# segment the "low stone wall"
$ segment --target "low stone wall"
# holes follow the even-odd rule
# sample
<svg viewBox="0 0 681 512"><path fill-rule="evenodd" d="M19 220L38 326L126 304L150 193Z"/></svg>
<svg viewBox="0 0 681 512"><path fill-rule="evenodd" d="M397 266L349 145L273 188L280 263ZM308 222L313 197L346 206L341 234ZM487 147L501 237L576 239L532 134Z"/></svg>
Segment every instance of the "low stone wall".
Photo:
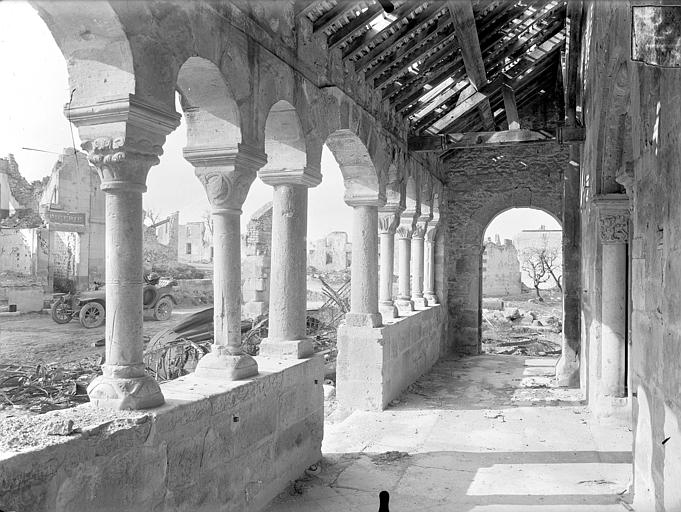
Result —
<svg viewBox="0 0 681 512"><path fill-rule="evenodd" d="M382 410L406 388L432 367L439 357L443 341L444 315L442 306L437 305L416 311L378 328L358 327L343 325L338 329L337 394L340 407L347 410Z"/></svg>
<svg viewBox="0 0 681 512"><path fill-rule="evenodd" d="M132 412L96 410L88 404L39 416L5 419L0 425L0 510L33 511L184 511L188 510L259 511L310 465L320 460L323 431L323 367L321 358L288 361L258 357L260 375L253 380L225 383L188 376L160 385L167 400L164 406L152 410ZM71 421L80 432L67 436L47 435L49 420Z"/></svg>
<svg viewBox="0 0 681 512"><path fill-rule="evenodd" d="M43 307L44 295L43 286L36 284L27 284L19 286L4 286L0 285L0 302L6 302L8 306L15 305L18 313L42 312Z"/></svg>

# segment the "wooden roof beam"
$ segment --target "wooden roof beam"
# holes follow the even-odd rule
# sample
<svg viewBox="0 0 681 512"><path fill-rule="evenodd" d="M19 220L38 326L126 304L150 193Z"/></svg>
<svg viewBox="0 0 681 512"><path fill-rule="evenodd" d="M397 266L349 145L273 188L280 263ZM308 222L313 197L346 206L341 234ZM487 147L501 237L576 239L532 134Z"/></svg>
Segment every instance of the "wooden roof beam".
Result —
<svg viewBox="0 0 681 512"><path fill-rule="evenodd" d="M501 87L503 96L504 106L508 126L510 130L517 130L521 128L520 120L516 103L515 93L512 87L507 84L505 84Z"/></svg>
<svg viewBox="0 0 681 512"><path fill-rule="evenodd" d="M349 2L341 0L334 7L323 15L313 23L313 33L319 33L324 31L337 22L349 11L359 3L356 1Z"/></svg>
<svg viewBox="0 0 681 512"><path fill-rule="evenodd" d="M370 63L384 57L391 52L395 50L397 42L411 33L418 30L438 16L445 6L441 1L434 1L426 8L396 31L385 39L364 55L355 61L355 71L361 71L368 67Z"/></svg>
<svg viewBox="0 0 681 512"><path fill-rule="evenodd" d="M535 130L514 130L479 132L450 133L430 136L417 136L408 138L408 150L415 152L432 152L447 151L453 149L468 149L482 147L513 145L531 143L571 144L584 142L585 136L585 131L583 127L571 127L561 126L554 128L550 126L540 129L556 135L551 139Z"/></svg>
<svg viewBox="0 0 681 512"><path fill-rule="evenodd" d="M455 31L459 42L466 71L470 81L478 90L488 83L481 51L471 0L449 0L448 5L451 17L454 23ZM494 121L489 104L489 100L485 97L480 100L485 103L480 111L485 128L494 129Z"/></svg>
<svg viewBox="0 0 681 512"><path fill-rule="evenodd" d="M353 19L346 25L342 27L337 31L327 38L327 45L329 49L333 49L342 45L350 39L361 29L383 14L384 12L382 7L379 3L375 3L366 10Z"/></svg>

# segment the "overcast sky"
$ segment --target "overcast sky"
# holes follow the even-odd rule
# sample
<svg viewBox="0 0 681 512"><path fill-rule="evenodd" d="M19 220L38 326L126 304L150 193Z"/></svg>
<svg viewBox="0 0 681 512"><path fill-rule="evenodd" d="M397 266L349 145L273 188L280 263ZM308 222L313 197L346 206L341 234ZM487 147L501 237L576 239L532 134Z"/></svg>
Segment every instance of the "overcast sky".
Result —
<svg viewBox="0 0 681 512"><path fill-rule="evenodd" d="M0 157L13 153L25 178L32 181L49 174L58 155L65 147L80 146L77 129L71 127L61 111L68 100L68 81L65 61L45 24L29 4L19 0L0 1L0 61L3 70L0 85ZM145 206L165 216L178 209L181 213L181 222L200 220L208 205L204 190L193 174L193 167L182 158L182 149L187 142L184 121L181 126L167 137L160 163L151 169L147 181L148 191L144 197ZM308 239L315 240L332 231L351 231L351 210L343 201L343 184L340 170L329 150L325 147L322 159L323 183L309 192ZM496 218L490 225L486 237L499 233L501 238L511 238L522 229L535 229L544 224L550 229L560 229L558 223L548 214L534 210L512 210ZM243 208L242 225L264 203L271 200L273 189L256 179ZM23 146L53 153L24 150Z"/></svg>

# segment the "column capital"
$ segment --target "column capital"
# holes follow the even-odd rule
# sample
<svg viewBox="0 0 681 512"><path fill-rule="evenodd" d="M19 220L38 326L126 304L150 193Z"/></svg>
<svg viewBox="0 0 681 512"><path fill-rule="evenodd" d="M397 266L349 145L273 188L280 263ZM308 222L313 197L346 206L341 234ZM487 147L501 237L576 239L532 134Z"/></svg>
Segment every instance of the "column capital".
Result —
<svg viewBox="0 0 681 512"><path fill-rule="evenodd" d="M602 244L624 244L628 242L629 236L629 231L630 205L628 196L625 194L607 194L594 196L593 205L598 209L599 237Z"/></svg>
<svg viewBox="0 0 681 512"><path fill-rule="evenodd" d="M298 185L308 187L315 187L321 183L322 177L320 169L311 166L307 166L302 169L272 169L265 167L259 170L258 177L266 184L271 186L282 185Z"/></svg>
<svg viewBox="0 0 681 512"><path fill-rule="evenodd" d="M427 231L428 221L419 219L415 224L412 234L412 239L424 239Z"/></svg>
<svg viewBox="0 0 681 512"><path fill-rule="evenodd" d="M399 204L387 204L379 209L378 218L378 230L379 234L389 234L394 235L400 223L400 215L403 209Z"/></svg>
<svg viewBox="0 0 681 512"><path fill-rule="evenodd" d="M241 214L241 208L258 169L266 163L266 155L261 151L247 144L238 144L237 148L231 147L218 147L200 146L184 148L183 152L184 158L195 166L195 174L203 185L214 213L226 213Z"/></svg>
<svg viewBox="0 0 681 512"><path fill-rule="evenodd" d="M429 224L426 231L425 236L425 241L430 243L434 243L437 235L438 225L437 223L433 224Z"/></svg>
<svg viewBox="0 0 681 512"><path fill-rule="evenodd" d="M128 190L144 192L147 173L152 166L158 163L165 137L179 125L181 116L173 110L169 110L140 100L133 93L125 96L107 99L92 105L65 108L66 117L77 126L82 140L82 149L87 152L89 160L95 167L102 181L102 190Z"/></svg>
<svg viewBox="0 0 681 512"><path fill-rule="evenodd" d="M344 202L349 206L353 207L368 206L383 207L386 203L386 197L384 192L375 188L372 184L367 184L357 179L345 180L345 185Z"/></svg>

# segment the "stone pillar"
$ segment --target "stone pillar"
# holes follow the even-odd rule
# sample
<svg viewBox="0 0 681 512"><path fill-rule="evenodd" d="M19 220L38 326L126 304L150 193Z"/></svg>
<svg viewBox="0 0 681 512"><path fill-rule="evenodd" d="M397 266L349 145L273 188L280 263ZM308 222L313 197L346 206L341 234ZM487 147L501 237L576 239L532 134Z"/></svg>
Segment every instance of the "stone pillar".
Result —
<svg viewBox="0 0 681 512"><path fill-rule="evenodd" d="M412 234L411 247L411 298L415 307L427 307L428 303L423 294L424 270L424 239L430 217L419 217Z"/></svg>
<svg viewBox="0 0 681 512"><path fill-rule="evenodd" d="M311 356L313 352L312 340L306 337L307 285L307 250L306 243L307 221L308 187L313 187L321 183L321 175L318 169L305 168L299 171L262 169L259 174L263 182L274 187L273 203L271 273L268 338L260 344L260 356L285 356L297 358L303 358Z"/></svg>
<svg viewBox="0 0 681 512"><path fill-rule="evenodd" d="M429 305L435 305L439 304L435 289L435 241L437 233L437 220L434 219L434 226L431 221L426 231L424 243L425 243L424 260L424 297L428 302Z"/></svg>
<svg viewBox="0 0 681 512"><path fill-rule="evenodd" d="M397 206L392 205L380 209L378 221L378 226L380 241L380 270L379 293L379 310L384 321L398 317L398 311L393 301L394 245L395 233L400 221L400 214L402 209Z"/></svg>
<svg viewBox="0 0 681 512"><path fill-rule="evenodd" d="M143 220L142 195L146 190L146 179L149 169L158 162L165 136L179 125L179 115L174 112L163 111L138 100L133 94L122 98L114 98L102 104L73 108L69 118L77 125L85 149L101 180L101 190L105 193L106 307L105 361L102 367L102 375L93 380L87 389L90 401L94 406L115 409L143 409L163 405L164 399L156 379L146 374L143 359Z"/></svg>
<svg viewBox="0 0 681 512"><path fill-rule="evenodd" d="M414 226L413 218L411 215L406 218L404 213L400 224L396 231L396 235L398 246L399 263L398 284L398 294L395 303L400 313L405 312L409 312L414 310L414 304L411 299L411 285L410 281L411 263L411 242Z"/></svg>
<svg viewBox="0 0 681 512"><path fill-rule="evenodd" d="M620 398L624 396L625 384L625 350L627 322L627 247L629 232L629 205L628 196L624 194L608 194L595 197L593 203L599 210L599 234L603 249L602 260L602 296L601 371L600 394L605 398Z"/></svg>
<svg viewBox="0 0 681 512"><path fill-rule="evenodd" d="M257 375L258 369L256 361L241 349L241 257L240 222L241 208L258 169L266 163L266 154L245 144L239 144L238 148L219 148L189 147L184 149L184 156L195 168L195 173L204 186L212 209L214 254L214 341L211 352L202 358L196 367L195 374L200 377L218 378L222 380L241 380Z"/></svg>
<svg viewBox="0 0 681 512"><path fill-rule="evenodd" d="M578 145L571 145L570 150L570 159L563 176L563 207L562 244L563 266L562 278L563 298L563 333L561 355L556 365L556 381L559 386L580 387L579 369L581 336L580 332L581 316L581 269L580 190L580 149Z"/></svg>
<svg viewBox="0 0 681 512"><path fill-rule="evenodd" d="M372 198L365 198L350 195L346 193L345 203L353 208L352 260L351 267L351 310L346 316L346 323L350 326L356 326L377 327L382 325L382 319L378 309L378 209L385 201L384 197Z"/></svg>

